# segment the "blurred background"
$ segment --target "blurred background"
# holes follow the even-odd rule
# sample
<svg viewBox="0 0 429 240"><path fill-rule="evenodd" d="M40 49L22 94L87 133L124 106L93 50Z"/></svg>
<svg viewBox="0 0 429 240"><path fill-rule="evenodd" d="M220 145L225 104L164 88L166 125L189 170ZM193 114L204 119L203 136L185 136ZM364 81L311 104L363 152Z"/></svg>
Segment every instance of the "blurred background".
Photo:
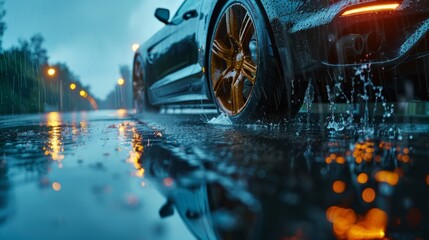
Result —
<svg viewBox="0 0 429 240"><path fill-rule="evenodd" d="M156 7L165 7L174 12L183 0L129 0L122 2L111 0L36 0L0 0L0 114L18 114L57 111L70 111L125 108L132 108L131 66L134 51L146 40L162 27L162 23L156 20L153 15Z"/></svg>

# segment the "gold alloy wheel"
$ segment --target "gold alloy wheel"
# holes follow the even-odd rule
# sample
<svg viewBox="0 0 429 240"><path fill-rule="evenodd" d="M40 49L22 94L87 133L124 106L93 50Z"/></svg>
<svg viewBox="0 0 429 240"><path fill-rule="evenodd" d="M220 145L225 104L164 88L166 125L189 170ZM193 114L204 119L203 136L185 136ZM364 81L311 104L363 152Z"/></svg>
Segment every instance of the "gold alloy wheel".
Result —
<svg viewBox="0 0 429 240"><path fill-rule="evenodd" d="M257 55L256 51L257 47L256 33L254 23L247 9L242 4L234 4L228 8L221 18L217 26L212 44L211 71L211 78L214 94L222 110L230 116L234 116L242 112L249 100L256 80L257 72Z"/></svg>

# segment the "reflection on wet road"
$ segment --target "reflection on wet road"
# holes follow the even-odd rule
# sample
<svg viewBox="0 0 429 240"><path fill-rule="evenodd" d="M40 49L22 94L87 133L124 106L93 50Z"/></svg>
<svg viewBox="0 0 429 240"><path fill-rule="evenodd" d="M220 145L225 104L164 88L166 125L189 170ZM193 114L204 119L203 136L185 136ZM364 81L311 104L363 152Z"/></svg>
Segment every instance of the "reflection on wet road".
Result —
<svg viewBox="0 0 429 240"><path fill-rule="evenodd" d="M45 115L17 116L0 120L0 239L164 239L175 239L176 234L180 234L185 239L193 239L192 234L186 229L178 215L163 221L157 213L165 198L142 179L142 168L137 174L135 169L139 164L127 164L133 144L133 131L152 132L149 128L142 125L138 126L124 111L117 112L81 113L66 114L50 113Z"/></svg>
<svg viewBox="0 0 429 240"><path fill-rule="evenodd" d="M23 116L19 118L0 120L1 135L0 140L0 239L57 239L93 238L98 239L356 239L429 239L429 133L429 119L395 119L395 124L386 123L373 126L376 134L362 134L358 129L339 132L328 131L320 116L307 116L303 114L295 121L282 125L252 125L242 126L204 124L199 115L149 115L129 117L125 111L112 112L60 114L52 113L42 116Z"/></svg>

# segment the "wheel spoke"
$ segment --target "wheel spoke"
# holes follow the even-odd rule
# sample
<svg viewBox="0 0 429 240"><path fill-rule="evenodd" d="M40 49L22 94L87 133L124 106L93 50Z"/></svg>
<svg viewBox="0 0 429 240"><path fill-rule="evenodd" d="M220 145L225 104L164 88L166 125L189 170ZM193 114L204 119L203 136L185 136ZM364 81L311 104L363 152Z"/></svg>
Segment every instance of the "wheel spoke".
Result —
<svg viewBox="0 0 429 240"><path fill-rule="evenodd" d="M236 11L235 13L233 6L226 11L226 22L227 32L230 37L236 40L240 39L239 38L238 20L237 18Z"/></svg>
<svg viewBox="0 0 429 240"><path fill-rule="evenodd" d="M238 113L243 106L245 105L243 93L244 83L242 75L240 73L236 73L236 75L233 82L232 81L231 92L231 97L232 107L233 113Z"/></svg>
<svg viewBox="0 0 429 240"><path fill-rule="evenodd" d="M242 45L243 46L247 46L254 32L254 27L253 22L249 14L250 13L247 13L243 21L243 23L240 30L240 35L239 40Z"/></svg>
<svg viewBox="0 0 429 240"><path fill-rule="evenodd" d="M232 67L228 67L221 75L215 83L213 88L216 95L223 95L220 93L225 91L219 91L221 87L223 87L225 85L225 81L232 76L231 69L232 71Z"/></svg>
<svg viewBox="0 0 429 240"><path fill-rule="evenodd" d="M231 60L233 56L234 52L234 50L233 49L229 49L227 46L220 41L216 40L213 43L213 47L212 52L217 56L227 62L228 66L231 65Z"/></svg>
<svg viewBox="0 0 429 240"><path fill-rule="evenodd" d="M256 65L253 62L250 57L244 57L244 59L241 72L248 80L252 82L252 84L255 84L257 69Z"/></svg>

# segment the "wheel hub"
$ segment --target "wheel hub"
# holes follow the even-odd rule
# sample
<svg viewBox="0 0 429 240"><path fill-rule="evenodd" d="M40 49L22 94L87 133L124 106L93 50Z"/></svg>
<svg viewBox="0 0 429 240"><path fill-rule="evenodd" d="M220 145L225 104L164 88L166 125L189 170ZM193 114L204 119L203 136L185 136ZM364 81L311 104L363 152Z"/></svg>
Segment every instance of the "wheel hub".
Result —
<svg viewBox="0 0 429 240"><path fill-rule="evenodd" d="M242 67L243 61L243 55L241 51L239 52L235 55L235 69L238 71L240 71Z"/></svg>

